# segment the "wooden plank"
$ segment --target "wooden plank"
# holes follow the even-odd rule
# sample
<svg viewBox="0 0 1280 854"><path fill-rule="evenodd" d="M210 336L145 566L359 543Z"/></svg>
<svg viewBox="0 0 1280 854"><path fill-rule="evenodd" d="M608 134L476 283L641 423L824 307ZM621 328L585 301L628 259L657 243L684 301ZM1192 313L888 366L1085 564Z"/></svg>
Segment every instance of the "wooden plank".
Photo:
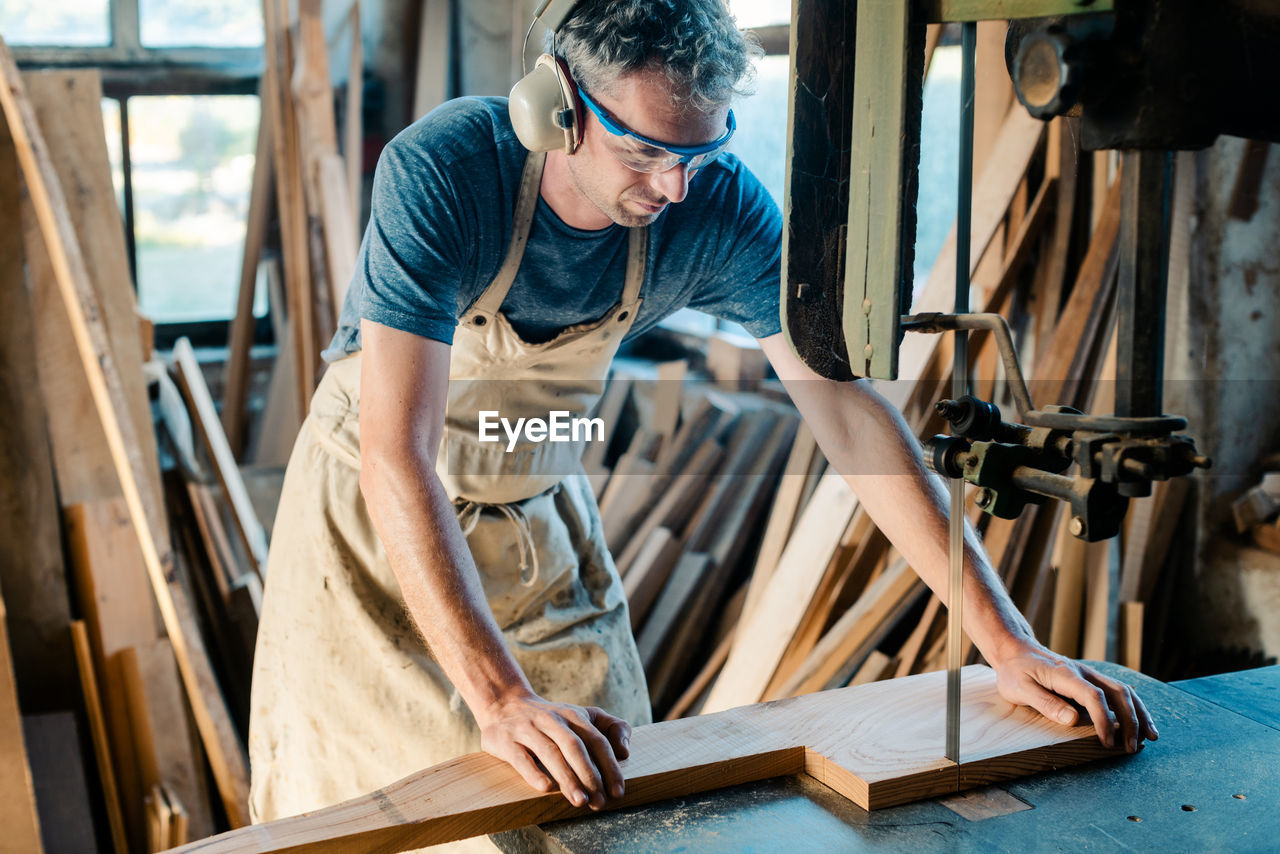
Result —
<svg viewBox="0 0 1280 854"><path fill-rule="evenodd" d="M972 270L976 268L1001 223L1026 173L1033 155L1043 136L1044 124L1028 115L1025 109L1018 104L1009 110L986 168L975 178L972 213L971 246ZM956 233L954 224L929 274L924 290L913 306L913 310L948 312L954 308L955 259ZM926 370L937 342L936 336L908 335L899 350L899 379L913 380L928 376ZM883 394L902 409L917 382L899 382L880 389Z"/></svg>
<svg viewBox="0 0 1280 854"><path fill-rule="evenodd" d="M896 668L897 660L878 650L872 650L858 670L850 682L850 686L869 684L889 677Z"/></svg>
<svg viewBox="0 0 1280 854"><path fill-rule="evenodd" d="M185 709L181 703L181 689L174 663L172 647L167 639L156 639L146 644L127 648L120 653L120 664L129 698L129 714L145 791L163 783L175 792L187 812L192 833L199 837L209 836L214 829L202 766L181 759L190 756L193 742Z"/></svg>
<svg viewBox="0 0 1280 854"><path fill-rule="evenodd" d="M452 52L453 4L448 0L423 0L421 7L420 29L418 43L412 119L419 118L449 98L449 81Z"/></svg>
<svg viewBox="0 0 1280 854"><path fill-rule="evenodd" d="M614 370L595 414L604 424L604 435L601 440L589 443L584 450L582 458L583 467L590 475L603 469L607 452L617 429L619 417L630 393L633 378L628 374Z"/></svg>
<svg viewBox="0 0 1280 854"><path fill-rule="evenodd" d="M840 475L828 474L823 479L801 518L766 589L761 606L742 624L727 662L704 707L706 711L712 712L759 700L809 606L817 584L857 505L856 497Z"/></svg>
<svg viewBox="0 0 1280 854"><path fill-rule="evenodd" d="M965 669L962 716L961 766L943 759L945 674L930 674L820 693L781 703L760 705L635 728L630 757L622 766L628 785L624 797L608 802L607 809L618 809L775 776L806 773L868 810L955 791L1119 753L1102 747L1090 726L1070 728L1049 721L1027 707L1014 707L997 695L994 673L984 666ZM181 849L212 854L227 852L402 850L527 825L587 815L590 809L573 807L559 793L543 794L532 790L508 765L484 753L474 753L409 776L374 793L333 807L231 833Z"/></svg>
<svg viewBox="0 0 1280 854"><path fill-rule="evenodd" d="M1085 581L1086 599L1081 656L1088 660L1108 660L1108 630L1111 622L1109 601L1110 585L1110 542L1105 541L1088 545L1085 561Z"/></svg>
<svg viewBox="0 0 1280 854"><path fill-rule="evenodd" d="M281 323L276 334L277 352L270 379L265 405L251 440L250 458L255 465L283 466L287 463L303 420L303 411L298 404L295 340L292 323ZM275 260L267 260L266 267L273 318L277 318L284 310L285 301L278 264Z"/></svg>
<svg viewBox="0 0 1280 854"><path fill-rule="evenodd" d="M916 663L921 651L929 641L941 609L941 600L935 595L930 597L920 621L898 653L898 665L894 678L901 678L916 672Z"/></svg>
<svg viewBox="0 0 1280 854"><path fill-rule="evenodd" d="M340 311L355 268L357 233L348 190L348 180L344 163L338 153L337 128L322 10L322 0L298 0L297 52L291 85L296 113L298 148L301 156L304 193L310 219L321 226L325 277L330 287L328 304L332 317L321 318L321 327L331 331Z"/></svg>
<svg viewBox="0 0 1280 854"><path fill-rule="evenodd" d="M225 810L233 827L246 823L247 769L242 749L234 734L185 595L177 580L170 583L162 557L159 533L167 530L161 506L145 501L142 486L149 474L141 453L142 446L102 317L102 305L92 286L71 222L67 204L20 76L6 45L0 38L0 102L14 142L30 199L71 324L71 331L107 441L111 458L142 548L147 571L179 663L187 690L223 799Z"/></svg>
<svg viewBox="0 0 1280 854"><path fill-rule="evenodd" d="M665 437L664 444L669 443L676 434L679 420L684 388L684 380L688 370L688 364L684 359L658 363L654 392L654 403L651 430Z"/></svg>
<svg viewBox="0 0 1280 854"><path fill-rule="evenodd" d="M812 432L803 421L799 426L774 499L773 505L749 583L747 596L743 611L744 618L752 613L760 601L790 537L797 518L803 507L802 497L808 481L813 479L815 487L819 476L810 476L809 470L814 458L821 456Z"/></svg>
<svg viewBox="0 0 1280 854"><path fill-rule="evenodd" d="M1120 663L1131 669L1140 671L1142 662L1144 603L1130 601L1121 603L1120 639Z"/></svg>
<svg viewBox="0 0 1280 854"><path fill-rule="evenodd" d="M657 527L645 538L636 558L624 580L623 584L630 611L632 631L639 632L652 605L667 580L679 557L680 544L667 527Z"/></svg>
<svg viewBox="0 0 1280 854"><path fill-rule="evenodd" d="M891 615L898 613L914 594L924 591L923 583L904 560L899 560L871 585L853 608L846 612L823 638L798 670L778 692L778 698L822 690L848 662L861 660L891 627Z"/></svg>
<svg viewBox="0 0 1280 854"><path fill-rule="evenodd" d="M678 629L678 621L687 600L694 592L711 567L711 557L704 553L685 553L680 559L670 576L637 639L639 653L647 673L651 673L659 661L659 657L667 649L670 636Z"/></svg>
<svg viewBox="0 0 1280 854"><path fill-rule="evenodd" d="M312 294L312 277L301 161L299 153L293 103L288 86L293 61L288 22L288 0L263 0L264 28L264 90L270 95L263 104L270 112L276 176L276 195L279 215L289 322L293 332L293 364L297 379L293 386L299 412L305 416L315 387L318 352Z"/></svg>
<svg viewBox="0 0 1280 854"><path fill-rule="evenodd" d="M716 613L737 568L748 539L743 533L754 530L769 498L794 431L794 417L762 413L758 422L744 429L741 444L736 448L731 446L725 468L709 496L708 511L696 520L686 543L696 551L705 551L711 556L711 570L703 579L695 595L690 597L671 646L649 687L656 707L661 709L677 698L692 669L690 658L704 647L715 643L707 637L715 622Z"/></svg>
<svg viewBox="0 0 1280 854"><path fill-rule="evenodd" d="M717 331L708 338L706 351L707 371L717 385L730 391L742 391L752 389L766 376L768 365L762 349L754 339L741 335Z"/></svg>
<svg viewBox="0 0 1280 854"><path fill-rule="evenodd" d="M0 824L4 831L0 836L0 851L4 854L40 854L42 848L39 819L36 807L34 784L28 759L7 627L7 615L4 598L0 594L0 758Z"/></svg>
<svg viewBox="0 0 1280 854"><path fill-rule="evenodd" d="M364 58L360 0L353 0L348 15L350 34L350 53L346 88L343 155L347 178L348 190L347 195L355 229L353 236L357 246L361 238L360 224L363 198L363 94ZM337 306L340 313L342 303Z"/></svg>
<svg viewBox="0 0 1280 854"><path fill-rule="evenodd" d="M641 551L655 530L665 527L675 534L681 534L700 499L705 494L711 479L724 457L724 450L714 438L707 438L690 461L686 470L665 480L659 490L661 497L632 534L618 559L618 568L626 580L632 577L632 570L639 560ZM645 583L643 571L631 584L638 586Z"/></svg>
<svg viewBox="0 0 1280 854"><path fill-rule="evenodd" d="M125 690L117 665L117 656L123 649L155 640L159 632L152 596L142 571L145 559L138 544L137 535L123 498L72 505L64 513L68 550L80 611L84 616L93 655L102 684L106 723L114 749L115 772L130 837L136 845L141 843L142 833L140 805L145 791L137 764Z"/></svg>
<svg viewBox="0 0 1280 854"><path fill-rule="evenodd" d="M1072 535L1065 524L1060 524L1058 530L1052 563L1055 574L1055 585L1053 599L1052 624L1048 646L1054 651L1071 658L1079 658L1081 654L1081 640L1085 590L1086 566L1089 544Z"/></svg>
<svg viewBox="0 0 1280 854"><path fill-rule="evenodd" d="M691 713L696 713L695 708L723 667L732 645L733 632L728 632L721 640L703 668L685 690L685 691L672 705L663 719L667 720L675 720Z"/></svg>
<svg viewBox="0 0 1280 854"><path fill-rule="evenodd" d="M273 164L270 120L273 113L264 108L260 113L254 171L241 267L236 312L229 326L228 353L222 416L222 424L230 447L238 459L242 459L245 448L246 409L251 362L250 355L256 321L253 312L257 278L272 198ZM264 87L260 87L259 98L263 105L269 96Z"/></svg>
<svg viewBox="0 0 1280 854"><path fill-rule="evenodd" d="M33 343L32 314L25 277L22 229L19 219L21 188L15 151L7 127L0 121L0 210L7 218L0 229L0 389L0 468L5 474L0 479L0 586L11 608L8 626L15 678L24 691L24 702L32 709L67 708L73 706L76 690L74 658L67 630L71 618L58 520L58 501L44 404L37 378L37 359Z"/></svg>
<svg viewBox="0 0 1280 854"><path fill-rule="evenodd" d="M190 836L190 817L185 807L174 791L167 785L162 784L160 788L162 796L168 805L171 817L168 829L168 843L171 847L186 844Z"/></svg>
<svg viewBox="0 0 1280 854"><path fill-rule="evenodd" d="M106 341L116 363L121 396L136 428L134 440L143 475L138 482L145 502L160 508L159 466L142 363L135 299L126 252L122 219L114 190L101 115L102 91L97 71L30 72L22 77L43 139L51 171L48 179L75 191L75 204L68 209L69 238L74 237L89 274L85 278L97 299ZM94 423L92 395L82 369L66 345L73 332L56 282L57 274L43 226L32 219L28 237L28 259L37 325L37 358L47 407L62 506L119 495L120 489L105 434ZM167 526L162 513L155 513L157 542L167 542Z"/></svg>
<svg viewBox="0 0 1280 854"><path fill-rule="evenodd" d="M193 421L210 454L215 472L232 507L237 535L254 564L253 569L264 577L267 552L266 537L258 520L234 457L218 419L212 397L188 339L181 338L174 344L173 355L175 372L193 415Z"/></svg>
<svg viewBox="0 0 1280 854"><path fill-rule="evenodd" d="M113 848L117 854L125 854L129 851L121 802L115 776L110 742L106 726L105 713L95 673L94 659L85 622L81 620L71 622L71 633L79 669L86 713L89 722L95 757Z"/></svg>
<svg viewBox="0 0 1280 854"><path fill-rule="evenodd" d="M1119 597L1123 601L1149 601L1169 552L1190 487L1188 478L1176 478L1154 484L1153 495L1134 501L1131 520L1124 546Z"/></svg>
<svg viewBox="0 0 1280 854"><path fill-rule="evenodd" d="M1011 76L1006 66L1004 55L1007 22L1003 20L989 20L978 23L976 40L973 157L974 174L982 174L997 143L1002 124L1011 107L1022 106L1016 102Z"/></svg>

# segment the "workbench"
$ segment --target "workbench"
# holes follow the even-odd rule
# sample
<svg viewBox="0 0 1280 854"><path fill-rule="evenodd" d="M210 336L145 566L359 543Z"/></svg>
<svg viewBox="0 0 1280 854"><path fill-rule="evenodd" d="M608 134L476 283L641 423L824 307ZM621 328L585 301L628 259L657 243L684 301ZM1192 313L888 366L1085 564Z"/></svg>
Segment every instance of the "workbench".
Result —
<svg viewBox="0 0 1280 854"><path fill-rule="evenodd" d="M634 854L638 852L786 852L790 854L896 850L922 852L966 850L1022 852L1049 850L1126 850L1275 852L1280 845L1280 666L1166 684L1108 662L1094 666L1135 686L1152 713L1161 737L1136 754L1042 774L969 793L867 812L808 777L778 778L625 810L522 829L492 837L503 851L567 854Z"/></svg>

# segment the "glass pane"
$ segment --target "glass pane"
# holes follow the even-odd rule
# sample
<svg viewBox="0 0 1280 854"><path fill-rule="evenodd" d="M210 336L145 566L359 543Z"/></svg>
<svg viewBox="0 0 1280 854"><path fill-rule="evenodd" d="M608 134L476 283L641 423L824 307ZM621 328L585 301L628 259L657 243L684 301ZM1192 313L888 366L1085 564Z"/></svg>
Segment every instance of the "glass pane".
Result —
<svg viewBox="0 0 1280 854"><path fill-rule="evenodd" d="M914 286L916 295L921 290L956 217L958 168L959 102L961 59L959 46L936 47L925 85L922 124L919 196L917 208L917 235L914 266Z"/></svg>
<svg viewBox="0 0 1280 854"><path fill-rule="evenodd" d="M111 169L113 186L115 190L118 205L124 212L123 189L124 185L123 172L123 162L121 154L122 140L120 121L121 114L119 101L112 99L102 99L102 108L106 145Z"/></svg>
<svg viewBox="0 0 1280 854"><path fill-rule="evenodd" d="M263 45L264 31L261 0L139 0L140 38L143 45L151 47L204 46L213 47L255 47Z"/></svg>
<svg viewBox="0 0 1280 854"><path fill-rule="evenodd" d="M110 44L110 29L108 11L108 0L0 0L0 33L9 45L104 46Z"/></svg>
<svg viewBox="0 0 1280 854"><path fill-rule="evenodd" d="M783 198L788 96L789 56L765 56L757 63L753 94L735 102L733 107L738 128L730 147L760 180L781 208Z"/></svg>
<svg viewBox="0 0 1280 854"><path fill-rule="evenodd" d="M234 314L254 164L259 105L255 96L173 96L165 97L134 97L129 100L130 142L139 300L142 311L157 323L230 318Z"/></svg>
<svg viewBox="0 0 1280 854"><path fill-rule="evenodd" d="M730 8L737 21L739 27L746 28L760 27L790 23L791 13L791 0L730 0Z"/></svg>

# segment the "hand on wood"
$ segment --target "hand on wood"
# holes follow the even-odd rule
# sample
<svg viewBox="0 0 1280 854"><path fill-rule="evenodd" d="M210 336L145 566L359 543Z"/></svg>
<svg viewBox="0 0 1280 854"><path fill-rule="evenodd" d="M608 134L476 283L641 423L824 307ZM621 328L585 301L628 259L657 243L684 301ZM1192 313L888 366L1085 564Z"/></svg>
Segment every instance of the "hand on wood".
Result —
<svg viewBox="0 0 1280 854"><path fill-rule="evenodd" d="M547 793L557 786L571 804L600 810L608 797L620 797L624 791L624 777L618 762L628 757L631 725L599 708L552 703L532 694L496 703L477 716L484 751L510 764L534 789Z"/></svg>
<svg viewBox="0 0 1280 854"><path fill-rule="evenodd" d="M1157 740L1158 732L1148 711L1136 692L1128 685L1105 676L1085 665L1052 652L1042 646L1030 645L1004 659L995 669L999 693L1010 702L1030 706L1049 719L1070 726L1076 725L1080 717L1078 707L1082 707L1092 721L1102 743L1108 747L1114 746L1117 729L1127 752L1136 752L1144 740Z"/></svg>

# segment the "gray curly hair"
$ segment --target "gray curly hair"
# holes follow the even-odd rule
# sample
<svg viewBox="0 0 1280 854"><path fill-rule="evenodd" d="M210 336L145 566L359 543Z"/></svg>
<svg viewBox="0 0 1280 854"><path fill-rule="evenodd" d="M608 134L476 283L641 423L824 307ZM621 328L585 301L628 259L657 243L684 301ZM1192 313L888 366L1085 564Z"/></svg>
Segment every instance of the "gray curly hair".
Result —
<svg viewBox="0 0 1280 854"><path fill-rule="evenodd" d="M661 70L670 83L673 104L706 113L730 103L735 96L749 94L755 60L764 53L755 37L738 29L724 0L581 0L554 36L548 35L548 45L554 44L555 53L566 61L575 80L590 93L609 92L618 78L645 68Z"/></svg>

